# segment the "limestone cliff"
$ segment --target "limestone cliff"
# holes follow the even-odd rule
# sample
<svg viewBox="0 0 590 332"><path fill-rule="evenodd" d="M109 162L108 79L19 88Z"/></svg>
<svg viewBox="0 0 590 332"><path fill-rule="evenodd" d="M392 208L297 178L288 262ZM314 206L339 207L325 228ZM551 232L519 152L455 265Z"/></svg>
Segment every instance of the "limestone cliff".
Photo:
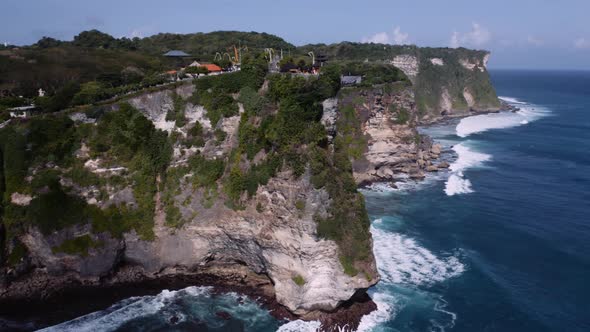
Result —
<svg viewBox="0 0 590 332"><path fill-rule="evenodd" d="M363 61L388 63L401 69L413 83L417 108L419 112L418 120L422 123L427 123L435 121L445 116L462 116L475 112L499 110L500 104L490 79L487 69L487 63L490 56L489 52L481 50L473 50L462 48L441 48L419 47L412 45L396 45L369 43L342 42L328 45L323 44L305 45L298 48L304 54L310 51L327 56L330 60L341 61Z"/></svg>
<svg viewBox="0 0 590 332"><path fill-rule="evenodd" d="M462 116L474 112L483 112L499 110L500 105L494 89L490 81L487 66L489 52L458 49L415 48L407 51L407 53L395 56L391 61L393 65L401 69L413 81L419 115L419 121L426 123L434 121L443 116Z"/></svg>
<svg viewBox="0 0 590 332"><path fill-rule="evenodd" d="M343 115L348 110L355 118L354 124L358 127L355 140L362 153L356 155L352 164L355 180L360 184L367 184L373 182L393 182L406 178L421 179L425 177L425 172L435 172L450 166L445 162L437 162L441 152L441 146L432 143L431 138L419 134L416 127L419 122L420 114L415 103L415 94L412 86L404 83L395 83L365 88L346 88L341 91L338 98L331 103L325 108L324 117L324 123L333 123L343 126L347 125L342 121ZM326 112L326 108L339 108L339 112Z"/></svg>
<svg viewBox="0 0 590 332"><path fill-rule="evenodd" d="M185 85L173 91L164 90L135 97L127 102L142 114L136 115L126 107L111 105L90 112L69 114L73 125L66 121L68 133L106 126L104 119L128 112L127 123L140 123L139 128L147 126L139 117L145 117L153 126L155 135L162 129L173 141L169 165L149 188L143 189L142 169L132 155L129 164L102 152L110 148L101 146L103 139L73 135L68 140L77 147L66 167L46 159L23 174L24 184L10 194L10 201L4 204L12 233L7 236L7 265L3 268L0 301L51 296L48 284L56 290L66 288L69 284L100 285L160 278L164 276L212 274L233 280L238 276L241 284L259 287L267 280L264 292L293 313L305 318L317 318L324 312L332 312L358 292L362 292L380 280L371 252L364 261L361 273L346 270L338 243L318 236L318 218L329 218L333 198L326 189L313 186L310 168L296 176L291 169L279 165L277 173L249 194L243 191L233 204L219 177L225 172L224 160L234 159L244 107L240 102L236 115L224 117L213 127L204 107L190 102L195 86ZM39 204L65 204L45 222L64 225L36 225L28 221L15 228L19 218L29 218ZM239 156L235 168L252 169L266 163L270 157L262 149L252 160ZM205 185L204 177L218 167L220 173ZM55 192L65 201L40 202ZM169 114L181 111L187 121L179 122ZM75 220L62 221L62 214L71 214ZM45 177L55 178L57 182L39 183ZM189 143L197 138L204 138L202 143ZM136 216L133 212L145 209L145 213ZM132 144L143 144L128 136ZM141 218L127 225L126 217L133 220ZM117 153L126 153L122 145ZM164 145L153 148L167 149Z"/></svg>

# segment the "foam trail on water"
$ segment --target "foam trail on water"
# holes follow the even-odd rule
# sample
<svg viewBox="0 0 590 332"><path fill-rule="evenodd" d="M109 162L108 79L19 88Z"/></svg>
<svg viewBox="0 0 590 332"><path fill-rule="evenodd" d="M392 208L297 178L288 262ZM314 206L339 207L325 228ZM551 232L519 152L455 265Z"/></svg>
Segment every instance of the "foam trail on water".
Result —
<svg viewBox="0 0 590 332"><path fill-rule="evenodd" d="M445 184L445 190L446 195L450 196L469 193L473 192L472 185L469 179L465 178L463 171L469 168L477 167L486 161L490 160L491 156L483 153L472 151L465 143L461 143L454 146L453 149L458 157L450 166L451 175L450 175Z"/></svg>
<svg viewBox="0 0 590 332"><path fill-rule="evenodd" d="M513 97L503 96L499 96L498 98L508 103L513 104L528 104L525 102L521 101L518 99Z"/></svg>
<svg viewBox="0 0 590 332"><path fill-rule="evenodd" d="M499 97L503 100L515 106L520 108L520 110L516 112L504 112L478 115L465 118L460 121L456 128L456 134L460 137L466 137L472 134L482 132L493 129L497 129L508 128L527 124L549 114L549 111L541 107L520 101L514 98L506 97Z"/></svg>
<svg viewBox="0 0 590 332"><path fill-rule="evenodd" d="M371 231L375 245L374 246L374 252L378 268L383 281L388 283L412 285L412 286L427 285L460 275L464 271L465 267L457 257L452 256L445 258L439 258L427 249L419 245L415 240L400 234L388 232L372 226Z"/></svg>

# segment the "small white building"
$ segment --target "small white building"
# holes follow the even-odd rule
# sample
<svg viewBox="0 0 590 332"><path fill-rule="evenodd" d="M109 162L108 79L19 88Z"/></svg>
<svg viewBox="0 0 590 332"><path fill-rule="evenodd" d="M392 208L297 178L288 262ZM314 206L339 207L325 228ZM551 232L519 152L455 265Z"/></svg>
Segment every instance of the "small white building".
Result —
<svg viewBox="0 0 590 332"><path fill-rule="evenodd" d="M9 113L12 118L26 118L30 116L32 112L33 111L37 109L37 107L33 105L29 105L29 106L16 107L14 108L8 109Z"/></svg>

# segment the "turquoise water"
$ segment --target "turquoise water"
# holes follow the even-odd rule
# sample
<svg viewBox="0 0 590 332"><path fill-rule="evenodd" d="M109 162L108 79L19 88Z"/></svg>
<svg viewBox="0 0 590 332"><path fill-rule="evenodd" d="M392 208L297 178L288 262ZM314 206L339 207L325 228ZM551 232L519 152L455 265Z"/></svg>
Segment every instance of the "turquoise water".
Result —
<svg viewBox="0 0 590 332"><path fill-rule="evenodd" d="M428 177L421 183L405 183L397 191L378 186L365 192L375 243L374 250L383 281L369 291L380 309L362 319L360 331L590 331L590 137L590 72L492 71L492 78L500 96L522 109L518 112L476 116L422 130L444 145L445 156L452 165L450 171ZM128 299L104 311L92 314L49 329L55 331L160 331L313 331L318 323L293 322L286 325L274 319L254 301L241 299L235 294L214 295L202 288L190 288L181 291ZM219 311L231 313L231 320L220 319Z"/></svg>

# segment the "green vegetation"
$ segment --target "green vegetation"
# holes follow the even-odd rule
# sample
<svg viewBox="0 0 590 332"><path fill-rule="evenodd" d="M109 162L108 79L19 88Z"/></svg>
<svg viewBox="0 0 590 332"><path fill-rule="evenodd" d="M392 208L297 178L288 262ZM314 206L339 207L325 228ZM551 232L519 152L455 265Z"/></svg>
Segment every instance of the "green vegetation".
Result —
<svg viewBox="0 0 590 332"><path fill-rule="evenodd" d="M138 209L130 218L130 222L134 229L145 239L153 239L153 232L154 196L157 190L157 180L166 170L172 154L172 147L165 132L155 129L152 123L128 104L121 104L119 111L106 113L99 122L94 133L90 136L89 145L93 152L103 154L105 158L111 159L129 168L135 198L138 204Z"/></svg>
<svg viewBox="0 0 590 332"><path fill-rule="evenodd" d="M165 133L154 128L152 123L128 104L121 104L118 112L107 112L101 116L97 126L76 126L66 115L45 115L15 124L0 131L0 151L3 157L4 201L8 201L12 192L29 193L34 197L28 206L17 206L10 204L5 207L3 221L9 234L18 234L27 225L35 225L45 234L81 223L91 222L94 232L108 232L117 237L133 229L144 239L153 239L154 196L157 189L157 179L167 167L172 153L172 148ZM126 206L112 206L102 211L60 185L60 177L69 178L80 186L108 184L121 188L132 185L137 203L137 209ZM113 165L127 167L129 175L124 178L117 177L101 178L85 169L73 155L82 140L86 140L93 156ZM30 183L24 180L29 168L38 168ZM47 167L48 162L61 168Z"/></svg>
<svg viewBox="0 0 590 332"><path fill-rule="evenodd" d="M349 257L347 256L340 256L340 261L345 273L350 276L355 276L358 274L358 270L355 268L353 263Z"/></svg>
<svg viewBox="0 0 590 332"><path fill-rule="evenodd" d="M295 283L297 285L301 287L302 286L306 283L305 279L300 275L295 275L292 279Z"/></svg>
<svg viewBox="0 0 590 332"><path fill-rule="evenodd" d="M96 241L88 234L81 236L77 237L63 241L60 245L52 248L53 253L63 253L73 255L79 255L83 257L87 257L89 253L88 252L89 250L101 247L104 244L100 241Z"/></svg>
<svg viewBox="0 0 590 332"><path fill-rule="evenodd" d="M339 135L335 138L335 145L340 149L344 150L344 153L351 158L360 159L365 151L366 150L367 140L362 133L360 126L360 122L356 115L356 112L354 107L350 105L344 105L341 110L341 115L337 122L337 126Z"/></svg>
<svg viewBox="0 0 590 332"><path fill-rule="evenodd" d="M378 63L356 62L341 62L341 72L345 75L362 76L363 78L360 86L370 86L387 83L403 81L410 82L403 72L397 68L391 65Z"/></svg>
<svg viewBox="0 0 590 332"><path fill-rule="evenodd" d="M394 105L396 104L391 104L390 107L390 111L392 111L396 116L396 118L395 123L401 125L408 123L410 119L410 114L408 110L404 108L398 108Z"/></svg>
<svg viewBox="0 0 590 332"><path fill-rule="evenodd" d="M224 172L225 167L225 163L222 159L218 159L210 160L205 158L199 154L195 154L189 158L189 164L190 170L194 173L193 178L193 184L198 187L208 187L214 185L218 179L220 179Z"/></svg>
<svg viewBox="0 0 590 332"><path fill-rule="evenodd" d="M305 210L305 206L306 204L304 200L298 200L295 202L295 206L298 210L302 211Z"/></svg>
<svg viewBox="0 0 590 332"><path fill-rule="evenodd" d="M187 124L187 120L185 115L185 111L186 103L182 98L176 91L177 90L172 90L171 96L173 103L173 108L168 111L165 118L166 121L175 121L175 125L180 128Z"/></svg>
<svg viewBox="0 0 590 332"><path fill-rule="evenodd" d="M438 48L418 47L414 45L390 45L370 43L360 43L344 42L335 44L315 44L298 47L296 53L300 56L312 51L316 54L326 55L331 63L341 62L345 65L351 61L357 65L368 65L361 62L367 60L372 64L382 63L384 67L380 70L379 65L375 66L375 72L371 73L365 77L363 84L368 83L373 84L371 76L381 76L380 71L390 66L386 65L397 55L411 55L419 58L419 73L414 86L418 108L422 115L438 109L443 87L447 89L455 109L462 110L469 109L463 95L463 88L468 87L477 103L476 107L481 109L486 108L499 107L499 102L487 71L465 69L458 61L463 60L468 60L472 62L482 62L488 51L472 50L461 48L454 49L448 48ZM439 66L431 63L431 58L439 58L443 60L444 66ZM343 73L361 74L353 68L349 70L344 68Z"/></svg>
<svg viewBox="0 0 590 332"><path fill-rule="evenodd" d="M207 110L207 115L214 126L224 117L230 117L238 114L238 106L231 94L240 93L241 99L240 101L244 103L246 108L254 112L261 108L264 104L262 97L258 97L256 92L263 84L267 69L266 61L259 57L246 57L243 62L241 71L227 74L200 78L195 81L196 91L191 99L191 103L203 105Z"/></svg>
<svg viewBox="0 0 590 332"><path fill-rule="evenodd" d="M21 242L17 240L16 240L14 245L7 258L7 262L9 266L16 266L21 260L23 258L27 255L28 251L25 245Z"/></svg>

